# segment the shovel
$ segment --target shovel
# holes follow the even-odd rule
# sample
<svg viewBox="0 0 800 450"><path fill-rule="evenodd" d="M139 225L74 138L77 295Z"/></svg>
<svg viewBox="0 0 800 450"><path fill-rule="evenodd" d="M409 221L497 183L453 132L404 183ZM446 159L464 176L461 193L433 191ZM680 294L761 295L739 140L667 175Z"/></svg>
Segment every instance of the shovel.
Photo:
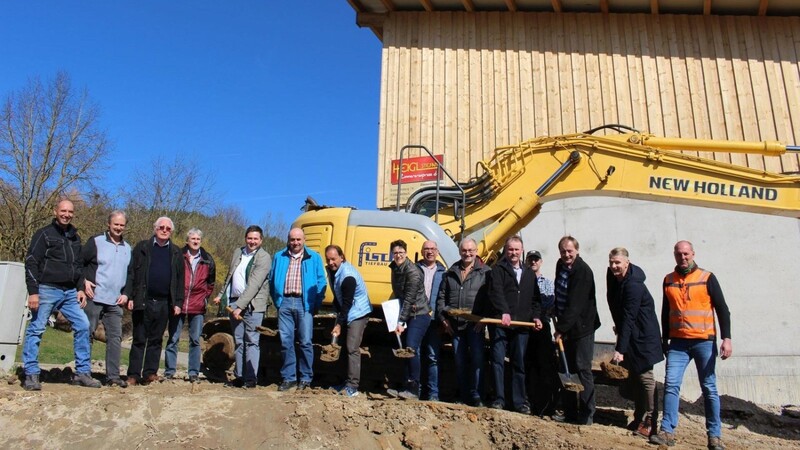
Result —
<svg viewBox="0 0 800 450"><path fill-rule="evenodd" d="M338 336L332 334L331 345L322 346L321 349L320 360L326 362L334 362L338 361L340 355L341 347L337 342Z"/></svg>
<svg viewBox="0 0 800 450"><path fill-rule="evenodd" d="M413 358L415 355L415 350L411 348L404 348L401 340L399 335L395 334L397 339L399 348L392 350L395 357L408 359L409 358Z"/></svg>
<svg viewBox="0 0 800 450"><path fill-rule="evenodd" d="M277 331L260 325L256 326L256 331L257 331L261 334L270 337L272 337L277 335ZM234 309L229 306L225 306L225 311L229 313L233 313Z"/></svg>
<svg viewBox="0 0 800 450"><path fill-rule="evenodd" d="M460 318L467 321L485 324L495 324L502 325L502 320L493 318L485 318L465 310L451 309L446 312L451 316ZM535 328L536 324L532 322L516 321L511 321L509 326L523 326Z"/></svg>
<svg viewBox="0 0 800 450"><path fill-rule="evenodd" d="M557 341L560 357L563 365L564 372L559 371L558 375L565 390L576 392L582 392L584 388L577 374L571 374L569 371L563 345L563 341L559 338Z"/></svg>

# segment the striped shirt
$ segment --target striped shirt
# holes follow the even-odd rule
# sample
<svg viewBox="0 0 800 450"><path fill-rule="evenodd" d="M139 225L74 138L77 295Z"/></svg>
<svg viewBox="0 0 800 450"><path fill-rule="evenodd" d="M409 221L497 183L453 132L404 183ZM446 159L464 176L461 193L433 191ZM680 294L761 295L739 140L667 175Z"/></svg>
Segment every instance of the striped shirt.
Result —
<svg viewBox="0 0 800 450"><path fill-rule="evenodd" d="M537 276L537 282L541 295L542 311L547 317L551 316L554 305L554 291L555 289L553 281L543 276Z"/></svg>
<svg viewBox="0 0 800 450"><path fill-rule="evenodd" d="M568 279L570 272L570 270L563 267L558 271L555 283L555 297L556 315L561 316L566 310L568 294Z"/></svg>
<svg viewBox="0 0 800 450"><path fill-rule="evenodd" d="M302 258L305 253L302 252L296 255L290 254L290 259L285 281L284 294L285 296L294 297L302 297L302 275L301 268Z"/></svg>

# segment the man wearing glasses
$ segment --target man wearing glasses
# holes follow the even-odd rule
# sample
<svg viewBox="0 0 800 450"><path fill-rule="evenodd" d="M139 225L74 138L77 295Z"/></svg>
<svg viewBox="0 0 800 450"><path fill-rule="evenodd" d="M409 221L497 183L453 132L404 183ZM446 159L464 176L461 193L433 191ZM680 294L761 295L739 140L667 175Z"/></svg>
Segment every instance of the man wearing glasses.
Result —
<svg viewBox="0 0 800 450"><path fill-rule="evenodd" d="M170 238L174 227L173 221L167 217L160 217L154 223L154 237L139 242L133 249L131 263L129 267L125 293L128 297L127 308L132 311L133 335L127 375L129 385L146 384L160 380L157 373L160 361L163 336L171 315L179 316L184 298L184 266L181 248L171 242Z"/></svg>

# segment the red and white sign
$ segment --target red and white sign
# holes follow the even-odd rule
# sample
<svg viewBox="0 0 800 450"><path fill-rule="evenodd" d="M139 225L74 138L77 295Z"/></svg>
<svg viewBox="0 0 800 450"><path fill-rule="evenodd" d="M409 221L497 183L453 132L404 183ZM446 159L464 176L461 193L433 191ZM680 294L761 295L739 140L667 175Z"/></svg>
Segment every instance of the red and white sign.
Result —
<svg viewBox="0 0 800 450"><path fill-rule="evenodd" d="M402 172L402 183L416 183L428 181L435 181L438 175L439 179L442 179L442 173L438 170L437 159L441 164L443 161L443 155L435 155L435 160L429 156L404 158L402 162L402 171L400 171L399 160L392 160L391 165L391 184L397 185L399 181L399 174Z"/></svg>

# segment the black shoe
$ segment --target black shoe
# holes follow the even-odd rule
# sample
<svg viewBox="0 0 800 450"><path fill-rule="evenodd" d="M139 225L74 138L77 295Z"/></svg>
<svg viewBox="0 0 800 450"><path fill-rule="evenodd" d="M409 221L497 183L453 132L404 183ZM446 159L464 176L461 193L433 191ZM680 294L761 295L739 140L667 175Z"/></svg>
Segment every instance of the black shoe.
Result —
<svg viewBox="0 0 800 450"><path fill-rule="evenodd" d="M240 388L244 386L244 380L240 378L236 378L236 379L229 381L225 383L225 387L229 387Z"/></svg>
<svg viewBox="0 0 800 450"><path fill-rule="evenodd" d="M27 375L23 383L23 388L28 391L40 391L42 388L41 384L39 380L39 374L34 374L30 375Z"/></svg>
<svg viewBox="0 0 800 450"><path fill-rule="evenodd" d="M591 417L578 417L576 418L569 419L568 418L567 423L578 425L582 425L589 426L593 425L593 418Z"/></svg>
<svg viewBox="0 0 800 450"><path fill-rule="evenodd" d="M720 437L716 437L710 436L708 437L708 441L707 448L710 450L725 450L725 446L722 442Z"/></svg>
<svg viewBox="0 0 800 450"><path fill-rule="evenodd" d="M491 403L490 408L495 409L501 410L505 409L505 404L499 401L495 401Z"/></svg>
<svg viewBox="0 0 800 450"><path fill-rule="evenodd" d="M530 415L531 413L531 409L529 405L525 404L524 404L517 408L516 407L516 412L522 414L526 415Z"/></svg>
<svg viewBox="0 0 800 450"><path fill-rule="evenodd" d="M554 422L563 423L567 422L567 419L565 415L561 413L555 412L551 417L551 418Z"/></svg>
<svg viewBox="0 0 800 450"><path fill-rule="evenodd" d="M291 390L294 390L298 385L297 381L284 381L279 385L278 390L279 392L283 392Z"/></svg>
<svg viewBox="0 0 800 450"><path fill-rule="evenodd" d="M311 382L307 381L300 381L297 385L297 389L301 391L306 389L310 389L311 387Z"/></svg>
<svg viewBox="0 0 800 450"><path fill-rule="evenodd" d="M658 445L670 446L674 446L676 443L673 433L666 432L662 430L657 434L651 435L649 439L650 443Z"/></svg>
<svg viewBox="0 0 800 450"><path fill-rule="evenodd" d="M119 378L111 378L106 381L106 385L109 386L114 386L122 388L127 388L129 384L125 381Z"/></svg>
<svg viewBox="0 0 800 450"><path fill-rule="evenodd" d="M480 397L476 397L467 402L468 405L474 407L482 407L484 406L482 402Z"/></svg>
<svg viewBox="0 0 800 450"><path fill-rule="evenodd" d="M91 374L85 373L79 373L74 375L71 381L72 386L73 385L94 388L99 388L102 386L101 382L92 378Z"/></svg>
<svg viewBox="0 0 800 450"><path fill-rule="evenodd" d="M191 383L198 383L199 381L199 379L197 375L189 375L188 380Z"/></svg>
<svg viewBox="0 0 800 450"><path fill-rule="evenodd" d="M256 388L257 384L256 381L252 380L248 380L243 383L243 388L249 389Z"/></svg>

